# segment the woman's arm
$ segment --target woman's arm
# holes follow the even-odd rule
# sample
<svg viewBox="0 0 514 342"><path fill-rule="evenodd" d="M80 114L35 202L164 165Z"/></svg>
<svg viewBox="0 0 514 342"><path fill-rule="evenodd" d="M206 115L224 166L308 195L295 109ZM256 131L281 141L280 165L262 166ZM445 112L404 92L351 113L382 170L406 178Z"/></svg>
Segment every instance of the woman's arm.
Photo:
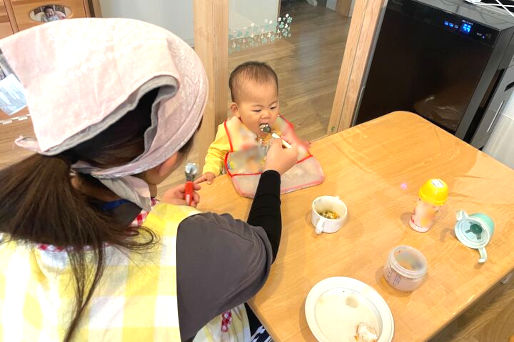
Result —
<svg viewBox="0 0 514 342"><path fill-rule="evenodd" d="M215 316L248 300L262 287L267 277L280 242L281 221L280 214L280 174L275 171L267 171L262 175L249 216L249 223L234 219L229 214L219 215L207 213L192 216L186 219L180 224L177 236L177 285L180 329L183 341L195 336L198 331ZM258 224L262 227L253 226L248 223Z"/></svg>
<svg viewBox="0 0 514 342"><path fill-rule="evenodd" d="M273 254L272 260L274 261L278 252L280 242L282 225L281 221L280 200L280 175L275 171L267 171L262 174L247 221L250 225L259 226L263 228L271 245Z"/></svg>

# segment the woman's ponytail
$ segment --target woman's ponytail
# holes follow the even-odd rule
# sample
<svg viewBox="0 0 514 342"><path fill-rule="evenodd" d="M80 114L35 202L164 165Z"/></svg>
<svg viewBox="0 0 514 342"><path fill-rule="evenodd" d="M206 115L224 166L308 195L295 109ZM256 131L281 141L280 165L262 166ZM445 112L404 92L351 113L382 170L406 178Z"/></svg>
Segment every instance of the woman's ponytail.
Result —
<svg viewBox="0 0 514 342"><path fill-rule="evenodd" d="M64 340L68 341L72 339L82 315L102 275L104 267L105 244L127 248L131 250L144 250L157 243L157 238L151 230L141 227L136 231L129 230L127 226L116 221L109 213L98 208L98 200L87 196L72 185L71 165L79 159L100 167L110 167L126 163L140 155L144 150L144 132L149 127L151 107L158 90L153 90L144 96L135 108L99 135L57 156L33 155L0 171L0 230L8 240L47 244L65 248L75 281L75 307ZM74 177L90 187L108 190L87 176L77 174Z"/></svg>

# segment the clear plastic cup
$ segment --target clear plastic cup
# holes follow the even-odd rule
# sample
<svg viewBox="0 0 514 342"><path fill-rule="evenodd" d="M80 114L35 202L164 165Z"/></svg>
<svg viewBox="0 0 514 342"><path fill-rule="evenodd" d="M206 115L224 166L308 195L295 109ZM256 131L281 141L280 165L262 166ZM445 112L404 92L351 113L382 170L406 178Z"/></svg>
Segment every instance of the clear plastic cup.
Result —
<svg viewBox="0 0 514 342"><path fill-rule="evenodd" d="M402 245L394 248L390 253L386 264L384 268L384 277L391 286L401 291L412 291L419 287L423 281L427 272L427 261L423 254L415 248L406 245Z"/></svg>

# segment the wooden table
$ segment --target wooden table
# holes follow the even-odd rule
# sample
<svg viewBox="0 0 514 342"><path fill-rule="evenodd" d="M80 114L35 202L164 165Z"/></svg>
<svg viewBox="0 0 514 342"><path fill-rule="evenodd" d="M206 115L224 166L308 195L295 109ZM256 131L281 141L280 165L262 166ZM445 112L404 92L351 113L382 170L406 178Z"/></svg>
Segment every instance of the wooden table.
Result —
<svg viewBox="0 0 514 342"><path fill-rule="evenodd" d="M404 112L396 112L314 142L311 150L323 167L326 177L324 184L282 196L283 233L279 253L265 285L250 303L256 314L276 341L315 341L306 322L304 307L306 297L311 288L322 279L335 276L351 277L367 283L379 292L390 306L395 322L395 341L419 341L427 339L441 329L514 268L514 171L418 116ZM428 261L428 275L421 287L411 293L403 293L392 288L384 280L382 270L388 254L393 247L404 244L415 247L425 255ZM416 202L418 189L427 179L436 177L446 180L450 190L449 199L434 227L427 233L414 232L408 225L407 221ZM489 259L485 264L478 265L478 252L462 245L454 236L455 212L464 208L468 213L483 212L492 217L496 225L493 238L487 248ZM338 195L348 205L349 219L339 233L316 236L310 222L311 200L320 195ZM238 218L245 219L252 201L236 195L227 175L201 189L201 202L199 208L204 211L227 212Z"/></svg>

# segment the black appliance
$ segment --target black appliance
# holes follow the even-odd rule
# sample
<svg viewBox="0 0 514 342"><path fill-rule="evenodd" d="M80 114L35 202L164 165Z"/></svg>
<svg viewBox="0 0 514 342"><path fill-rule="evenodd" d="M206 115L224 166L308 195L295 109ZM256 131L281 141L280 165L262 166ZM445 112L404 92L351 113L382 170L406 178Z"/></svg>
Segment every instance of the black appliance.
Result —
<svg viewBox="0 0 514 342"><path fill-rule="evenodd" d="M396 110L407 110L417 113L446 130L479 148L483 147L494 126L494 120L501 108L505 96L514 81L514 69L509 69L514 53L514 18L508 14L467 3L463 0L389 0L382 18L382 22L360 96L360 101L352 124L359 124Z"/></svg>

